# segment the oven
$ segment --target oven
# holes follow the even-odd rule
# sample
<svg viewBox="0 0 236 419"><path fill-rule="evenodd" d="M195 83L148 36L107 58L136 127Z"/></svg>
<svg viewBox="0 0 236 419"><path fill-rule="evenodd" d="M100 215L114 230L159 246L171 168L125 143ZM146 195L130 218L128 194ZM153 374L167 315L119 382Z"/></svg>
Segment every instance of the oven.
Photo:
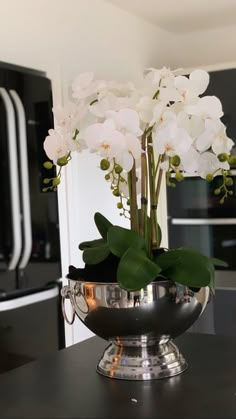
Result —
<svg viewBox="0 0 236 419"><path fill-rule="evenodd" d="M169 248L187 247L194 249L199 251L206 256L218 258L223 260L228 263L228 268L216 268L215 296L209 302L205 311L201 317L196 323L190 331L205 333L213 333L227 335L236 335L236 179L234 171L233 173L234 180L233 191L233 196L228 198L223 205L219 202L220 200L218 196L214 195L214 190L219 187L222 180L220 176L215 177L214 181L209 183L198 177L188 177L182 182L177 184L175 188L167 188L168 227Z"/></svg>

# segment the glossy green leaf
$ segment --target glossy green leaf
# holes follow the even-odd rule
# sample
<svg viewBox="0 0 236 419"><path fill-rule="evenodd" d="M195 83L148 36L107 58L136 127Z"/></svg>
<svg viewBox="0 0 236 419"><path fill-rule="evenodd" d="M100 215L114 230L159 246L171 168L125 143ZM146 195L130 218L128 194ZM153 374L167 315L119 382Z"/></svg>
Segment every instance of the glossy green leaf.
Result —
<svg viewBox="0 0 236 419"><path fill-rule="evenodd" d="M107 237L107 242L110 250L115 256L120 257L127 251L127 249L131 247L137 249L144 249L146 248L146 244L144 238L138 233L134 231L121 227L117 226L114 226L109 229Z"/></svg>
<svg viewBox="0 0 236 419"><path fill-rule="evenodd" d="M82 242L79 244L79 249L82 250L86 249L87 248L98 247L106 243L103 239L99 239L95 240Z"/></svg>
<svg viewBox="0 0 236 419"><path fill-rule="evenodd" d="M180 260L180 256L179 253L174 250L166 250L168 251L163 251L161 254L157 255L154 254L154 257L155 263L156 261L161 268L163 272L164 271L172 266L178 264L176 263Z"/></svg>
<svg viewBox="0 0 236 419"><path fill-rule="evenodd" d="M157 245L159 248L161 243L162 237L162 232L159 224L157 225L158 229L158 234L157 241Z"/></svg>
<svg viewBox="0 0 236 419"><path fill-rule="evenodd" d="M208 285L213 286L214 282L214 267L211 259L193 250L189 249L182 248L180 249L172 250L168 251L169 255L168 254L169 258L172 258L172 265L163 270L163 264L159 261L162 255L158 258L158 262L162 268L162 274L168 278L179 283L184 285L188 285L192 287L203 287Z"/></svg>
<svg viewBox="0 0 236 419"><path fill-rule="evenodd" d="M117 274L117 279L121 288L123 288L129 291L132 291L140 289L146 286L155 279L161 270L159 266L151 261L147 256L145 251L139 249L129 248L126 252L122 257L119 264Z"/></svg>
<svg viewBox="0 0 236 419"><path fill-rule="evenodd" d="M212 262L214 266L224 267L228 267L229 266L228 263L220 259L216 258L211 258L211 262Z"/></svg>
<svg viewBox="0 0 236 419"><path fill-rule="evenodd" d="M107 244L106 243L98 247L86 248L83 253L83 260L86 264L93 265L97 264L101 262L107 258L110 253L110 251Z"/></svg>
<svg viewBox="0 0 236 419"><path fill-rule="evenodd" d="M96 212L94 216L94 220L98 230L102 237L106 242L107 239L107 234L110 227L112 227L112 223L105 217L100 213Z"/></svg>

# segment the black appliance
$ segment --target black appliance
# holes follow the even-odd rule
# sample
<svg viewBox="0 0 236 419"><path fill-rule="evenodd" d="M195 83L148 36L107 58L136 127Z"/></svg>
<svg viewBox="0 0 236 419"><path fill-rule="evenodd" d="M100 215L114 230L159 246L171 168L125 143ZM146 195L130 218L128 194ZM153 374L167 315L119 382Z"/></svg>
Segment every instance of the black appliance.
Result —
<svg viewBox="0 0 236 419"><path fill-rule="evenodd" d="M43 186L43 179L54 175L53 169L49 171L43 168L43 163L47 158L43 149L43 142L49 128L53 127L51 82L43 72L24 68L0 62L0 178L1 182L0 225L0 373L39 357L44 354L64 347L64 324L59 306L59 295L61 284L59 232L57 201L57 194L53 192L42 192Z"/></svg>
<svg viewBox="0 0 236 419"><path fill-rule="evenodd" d="M207 307L203 315L193 327L192 331L230 335L236 335L236 217L236 171L232 170L232 174L234 179L233 196L228 198L222 206L219 202L219 197L214 195L214 191L222 180L217 176L211 184L198 177L187 177L182 183L178 183L175 188L167 188L168 228L169 248L188 247L201 251L205 255L222 259L228 263L228 268L216 269L216 292ZM204 95L215 95L221 100L224 113L222 121L226 126L228 135L235 143L231 154L236 154L236 114L235 110L236 98L236 69L223 70L211 72L209 86Z"/></svg>

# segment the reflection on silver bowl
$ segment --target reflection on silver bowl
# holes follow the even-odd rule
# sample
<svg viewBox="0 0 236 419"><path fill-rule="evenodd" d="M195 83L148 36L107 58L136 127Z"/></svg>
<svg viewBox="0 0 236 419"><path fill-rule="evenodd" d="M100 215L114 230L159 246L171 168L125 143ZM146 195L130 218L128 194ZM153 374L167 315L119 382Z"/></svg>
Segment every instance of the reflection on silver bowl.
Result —
<svg viewBox="0 0 236 419"><path fill-rule="evenodd" d="M83 323L94 333L110 342L97 367L98 372L109 377L134 380L147 380L174 376L184 371L187 367L187 363L171 340L185 331L197 320L205 308L209 295L209 288L203 288L195 293L187 287L168 281L153 282L145 288L134 292L128 292L120 288L117 283L102 283L77 281L69 280L69 285L62 290L63 298L70 298L74 311Z"/></svg>

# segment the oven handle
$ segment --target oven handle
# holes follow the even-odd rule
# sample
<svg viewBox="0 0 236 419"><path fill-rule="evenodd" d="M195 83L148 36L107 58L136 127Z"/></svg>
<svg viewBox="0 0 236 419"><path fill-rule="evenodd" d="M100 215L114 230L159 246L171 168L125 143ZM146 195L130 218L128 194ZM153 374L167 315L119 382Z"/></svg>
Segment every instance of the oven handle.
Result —
<svg viewBox="0 0 236 419"><path fill-rule="evenodd" d="M204 226L211 225L236 225L236 218L170 218L170 223L174 225L206 225Z"/></svg>
<svg viewBox="0 0 236 419"><path fill-rule="evenodd" d="M190 173L183 172L184 177L187 178L199 178L199 174L198 173L194 173L188 174ZM231 177L235 177L236 175L236 169L232 169L231 171L230 169L230 175ZM171 172L171 177L174 178L175 178L176 174L174 171L172 174ZM204 181L203 179L200 180Z"/></svg>
<svg viewBox="0 0 236 419"><path fill-rule="evenodd" d="M28 263L29 259L31 255L32 247L32 236L31 219L30 196L29 179L28 164L27 147L26 124L26 120L24 108L20 98L16 91L10 89L10 94L12 98L16 108L18 120L19 137L20 155L21 181L22 200L23 214L24 243L24 250L19 263L19 268L24 269Z"/></svg>
<svg viewBox="0 0 236 419"><path fill-rule="evenodd" d="M11 300L4 301L0 302L0 312L8 311L34 304L51 299L59 295L59 290L57 286L54 287L54 288L29 295L21 297L15 298Z"/></svg>
<svg viewBox="0 0 236 419"><path fill-rule="evenodd" d="M8 143L9 151L10 184L11 208L12 215L13 245L11 256L8 266L8 270L14 270L16 267L20 257L22 248L21 223L20 199L20 195L18 179L19 177L17 159L17 145L16 128L15 119L14 108L9 95L5 88L0 87L0 96L1 96L6 110ZM5 156L1 157L4 158Z"/></svg>

